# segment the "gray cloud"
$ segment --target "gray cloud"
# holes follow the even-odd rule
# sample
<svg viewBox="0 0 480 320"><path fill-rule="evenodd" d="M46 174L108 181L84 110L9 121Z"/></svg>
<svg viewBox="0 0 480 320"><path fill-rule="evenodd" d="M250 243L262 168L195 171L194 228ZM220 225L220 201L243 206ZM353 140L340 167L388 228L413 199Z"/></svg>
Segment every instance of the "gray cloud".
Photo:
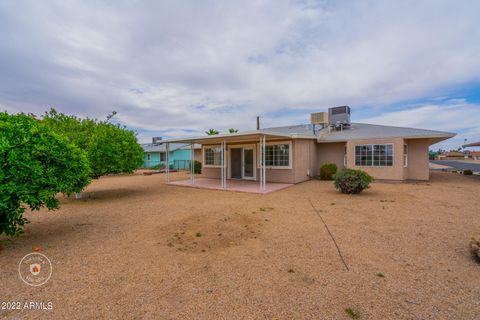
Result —
<svg viewBox="0 0 480 320"><path fill-rule="evenodd" d="M148 130L179 133L187 128L199 133L208 127L251 129L256 115L271 115L280 110L304 112L306 122L309 110L323 109L332 105L349 104L359 109L379 106L441 94L452 87L480 80L480 29L478 21L479 1L378 1L360 2L267 0L234 2L218 1L7 1L0 3L0 106L12 112L24 111L40 114L52 105L63 111L86 116L103 117L114 109L119 112L118 119L127 125ZM289 120L280 113L265 120L265 124L281 124ZM301 115L293 113L289 119L302 119ZM429 122L419 122L417 126L425 126Z"/></svg>

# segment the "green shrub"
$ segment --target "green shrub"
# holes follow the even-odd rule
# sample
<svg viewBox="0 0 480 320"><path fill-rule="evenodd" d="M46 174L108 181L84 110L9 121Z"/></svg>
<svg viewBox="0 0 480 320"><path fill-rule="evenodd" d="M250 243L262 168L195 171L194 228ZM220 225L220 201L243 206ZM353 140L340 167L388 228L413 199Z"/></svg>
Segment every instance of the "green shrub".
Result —
<svg viewBox="0 0 480 320"><path fill-rule="evenodd" d="M197 174L201 174L202 168L202 163L199 161L195 160L194 163L194 173Z"/></svg>
<svg viewBox="0 0 480 320"><path fill-rule="evenodd" d="M325 180L333 180L333 175L337 173L337 165L334 163L324 163L320 168L320 179Z"/></svg>
<svg viewBox="0 0 480 320"><path fill-rule="evenodd" d="M472 175L473 174L472 170L468 169L464 169L466 170L463 170L463 174L466 175Z"/></svg>
<svg viewBox="0 0 480 320"><path fill-rule="evenodd" d="M0 234L11 236L22 234L24 225L29 222L23 215L26 209L39 210L44 207L50 210L57 209L60 204L56 197L57 193L71 194L80 191L90 183L90 170L85 152L54 132L37 119L32 116L22 114L10 115L5 112L0 114L0 154L2 159L0 163Z"/></svg>
<svg viewBox="0 0 480 320"><path fill-rule="evenodd" d="M342 169L333 176L334 180L335 187L343 193L348 194L356 194L360 193L364 189L368 188L373 179L369 174L364 171L360 170L348 169Z"/></svg>
<svg viewBox="0 0 480 320"><path fill-rule="evenodd" d="M156 164L158 165L151 166L145 169L157 170L161 170L165 168L165 164L161 163L162 164Z"/></svg>
<svg viewBox="0 0 480 320"><path fill-rule="evenodd" d="M144 157L144 152L142 147L138 144L136 133L133 132L118 124L109 123L109 120L115 113L108 117L106 121L102 121L87 118L83 119L72 115L67 115L58 112L54 109L52 109L43 116L42 123L59 135L63 136L71 143L75 145L86 153L91 171L91 178L97 178L104 175L123 173L131 173L142 165Z"/></svg>
<svg viewBox="0 0 480 320"><path fill-rule="evenodd" d="M479 262L480 262L480 241L478 241L474 238L472 236L470 243L470 251L473 257Z"/></svg>

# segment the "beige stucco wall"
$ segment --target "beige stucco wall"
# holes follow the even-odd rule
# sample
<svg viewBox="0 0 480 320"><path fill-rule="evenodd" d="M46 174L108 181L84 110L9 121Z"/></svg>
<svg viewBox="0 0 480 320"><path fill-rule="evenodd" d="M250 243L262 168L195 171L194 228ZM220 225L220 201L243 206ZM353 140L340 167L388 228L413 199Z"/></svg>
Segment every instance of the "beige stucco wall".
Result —
<svg viewBox="0 0 480 320"><path fill-rule="evenodd" d="M344 168L344 158L346 142L337 142L335 143L321 143L317 144L316 160L315 175L319 175L320 166L326 163L335 163L339 169Z"/></svg>
<svg viewBox="0 0 480 320"><path fill-rule="evenodd" d="M404 169L404 175L405 179L412 180L429 180L429 163L428 152L430 141L426 139L406 139L405 142L408 146L408 165Z"/></svg>
<svg viewBox="0 0 480 320"><path fill-rule="evenodd" d="M403 154L403 138L397 138L393 139L379 139L357 140L347 141L347 167L350 168L363 170L370 174L374 179L385 180L397 180L401 181L405 179L404 177ZM355 145L361 145L363 144L393 144L393 166L381 166L377 167L365 166L355 166Z"/></svg>
<svg viewBox="0 0 480 320"><path fill-rule="evenodd" d="M309 180L312 176L316 176L316 152L317 144L315 140L311 139L298 139L294 141L294 156L293 154L294 161L293 165L294 177L294 183L297 183Z"/></svg>
<svg viewBox="0 0 480 320"><path fill-rule="evenodd" d="M319 174L319 168L321 164L328 162L336 163L339 168L343 168L345 147L347 148L347 167L350 168L364 170L378 180L394 180L398 181L409 180L429 180L428 149L430 142L426 139L413 139L405 140L401 138L393 139L381 139L353 140L348 142L330 143L318 143L314 140L300 139L291 140L292 146L292 169L279 169L267 168L266 171L267 182L290 183L298 183L310 179L309 175L316 176ZM366 144L389 144L393 144L393 149L394 155L393 166L387 167L355 166L355 152L355 145ZM203 177L220 179L220 168L213 168L203 167ZM258 182L259 176L259 168L258 155L259 145L257 142L245 143L246 144L255 144L256 172L256 179ZM403 155L403 149L404 141L408 144L409 148L408 159L408 166L404 168ZM227 175L231 171L227 162ZM199 153L200 161L202 161L203 153ZM227 159L229 163L229 154L227 148Z"/></svg>
<svg viewBox="0 0 480 320"><path fill-rule="evenodd" d="M203 162L202 159L203 161L202 149L195 149L194 152L194 160L198 161Z"/></svg>
<svg viewBox="0 0 480 320"><path fill-rule="evenodd" d="M316 144L316 140L297 139L291 140L292 146L292 158L291 169L275 168L266 168L266 176L267 182L288 183L297 183L309 180L310 179L309 174L311 175L314 169ZM257 160L257 180L260 174ZM257 155L259 148L257 144ZM282 142L288 142L287 140Z"/></svg>

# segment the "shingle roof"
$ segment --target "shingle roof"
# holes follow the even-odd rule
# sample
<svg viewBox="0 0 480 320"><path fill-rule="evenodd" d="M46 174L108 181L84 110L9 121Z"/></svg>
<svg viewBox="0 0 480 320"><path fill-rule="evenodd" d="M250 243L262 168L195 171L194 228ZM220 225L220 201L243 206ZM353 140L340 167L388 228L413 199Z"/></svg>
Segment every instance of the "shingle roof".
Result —
<svg viewBox="0 0 480 320"><path fill-rule="evenodd" d="M261 129L262 132L266 132L282 134L287 135L296 135L307 136L305 137L311 136L311 138L316 138L316 136L313 132L313 126L310 124L303 124L301 125L294 125L290 126L274 127Z"/></svg>
<svg viewBox="0 0 480 320"><path fill-rule="evenodd" d="M203 136L180 139L174 139L166 141L171 143L176 142L196 141L199 143L206 143L211 141L224 139L232 141L232 139L246 138L261 135L269 135L288 138L316 139L320 142L338 142L350 140L367 139L395 138L399 137L406 138L434 138L442 140L447 139L456 135L455 133L423 129L378 125L359 123L353 123L348 127L341 131L334 131L327 128L323 129L318 128L316 134L314 134L312 124L307 124L266 128L262 128L261 130L241 132L234 134L224 134L209 136Z"/></svg>
<svg viewBox="0 0 480 320"><path fill-rule="evenodd" d="M401 127L379 125L360 123L352 123L350 127L341 131L332 131L330 132L326 129L321 130L318 140L320 142L345 141L349 140L366 139L393 138L401 137L406 138L444 138L446 139L457 135L454 133L424 129Z"/></svg>

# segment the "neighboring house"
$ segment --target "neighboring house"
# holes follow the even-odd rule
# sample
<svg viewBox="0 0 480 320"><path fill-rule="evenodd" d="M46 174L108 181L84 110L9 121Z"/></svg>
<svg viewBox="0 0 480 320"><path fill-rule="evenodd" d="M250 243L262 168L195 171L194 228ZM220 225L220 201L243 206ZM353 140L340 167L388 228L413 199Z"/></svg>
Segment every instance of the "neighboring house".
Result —
<svg viewBox="0 0 480 320"><path fill-rule="evenodd" d="M319 175L319 167L326 162L335 162L340 169L344 167L364 170L377 179L404 181L405 180L429 180L429 146L455 136L455 133L420 129L357 123L350 123L350 107L329 108L329 116L324 113L311 114L315 124L298 125L270 128L232 134L225 134L209 136L203 136L165 141L169 143L197 143L202 145L203 169L203 176L208 178L237 179L285 183L298 183ZM260 151L264 150L265 157L261 162ZM317 118L324 122L320 127Z"/></svg>
<svg viewBox="0 0 480 320"><path fill-rule="evenodd" d="M480 160L480 152L476 151L472 151L458 152L454 151L456 152L445 152L437 155L436 158L438 160Z"/></svg>
<svg viewBox="0 0 480 320"><path fill-rule="evenodd" d="M469 157L467 153L456 151L451 151L449 152L443 152L439 154L436 155L436 160L457 160L468 159L468 157Z"/></svg>
<svg viewBox="0 0 480 320"><path fill-rule="evenodd" d="M468 151L470 155L471 159L476 160L480 160L480 151ZM463 144L463 148L474 147L480 147L480 141L477 142L464 145Z"/></svg>
<svg viewBox="0 0 480 320"><path fill-rule="evenodd" d="M474 160L480 160L480 151L474 151L470 152L471 159Z"/></svg>
<svg viewBox="0 0 480 320"><path fill-rule="evenodd" d="M158 166L164 166L166 161L166 143L159 143L159 140L154 138L152 144L142 144L144 151L144 162L143 167L148 168ZM174 143L169 145L169 159L170 167L177 169L188 169L191 158L191 145L184 143ZM201 161L201 146L195 143L194 148L194 154L195 160Z"/></svg>

